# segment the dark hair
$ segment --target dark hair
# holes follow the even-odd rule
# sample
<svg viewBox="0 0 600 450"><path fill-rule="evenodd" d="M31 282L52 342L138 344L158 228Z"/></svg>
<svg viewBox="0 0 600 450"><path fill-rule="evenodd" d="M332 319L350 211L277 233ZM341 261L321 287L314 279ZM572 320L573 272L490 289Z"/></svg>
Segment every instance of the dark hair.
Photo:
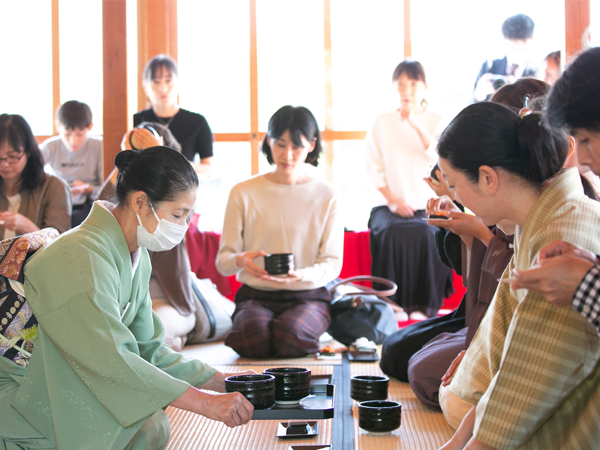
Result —
<svg viewBox="0 0 600 450"><path fill-rule="evenodd" d="M528 16L524 14L517 14L506 19L502 25L502 33L505 39L514 40L520 40L531 39L533 36L535 25L534 21Z"/></svg>
<svg viewBox="0 0 600 450"><path fill-rule="evenodd" d="M262 151L270 165L274 164L269 143L269 139L278 139L284 134L286 130L290 131L291 138L294 144L298 146L302 146L301 135L310 143L316 138L315 148L308 154L305 162L314 166L318 166L319 158L322 151L321 136L316 120L314 116L309 109L301 106L296 107L288 105L282 107L273 114L269 121L267 134L263 140L262 147Z"/></svg>
<svg viewBox="0 0 600 450"><path fill-rule="evenodd" d="M397 81L400 76L405 72L408 78L414 80L421 81L426 84L426 78L425 71L421 63L417 61L406 60L397 65L393 73L392 82Z"/></svg>
<svg viewBox="0 0 600 450"><path fill-rule="evenodd" d="M544 127L541 113L532 113L522 118L512 110L500 104L483 102L471 105L461 111L443 132L438 144L438 153L441 158L447 159L454 168L463 172L473 183L479 180L479 168L484 165L503 169L518 176L537 187L561 170L568 153L568 141L565 133Z"/></svg>
<svg viewBox="0 0 600 450"><path fill-rule="evenodd" d="M591 182L582 174L580 174L580 177L583 188L584 194L589 198L596 201L599 201L598 194L595 189L595 188Z"/></svg>
<svg viewBox="0 0 600 450"><path fill-rule="evenodd" d="M146 64L143 70L142 75L142 83L145 84L152 82L159 68L162 67L170 73L176 75L178 78L178 66L175 60L171 57L167 55L163 54L159 54L150 59Z"/></svg>
<svg viewBox="0 0 600 450"><path fill-rule="evenodd" d="M44 183L46 176L44 170L44 161L32 131L26 120L21 115L0 114L0 146L6 142L11 146L14 151L20 151L23 149L27 157L27 162L21 174L19 185L20 192L30 189L34 189Z"/></svg>
<svg viewBox="0 0 600 450"><path fill-rule="evenodd" d="M115 188L117 203L121 205L125 204L130 193L142 190L148 197L152 205L156 208L162 202L175 200L179 194L197 188L199 183L197 176L189 161L180 153L168 147L155 146L142 151L126 150L121 152L116 155L114 162L119 172L117 178Z"/></svg>
<svg viewBox="0 0 600 450"><path fill-rule="evenodd" d="M561 52L559 51L553 51L548 54L544 59L544 61L552 59L560 70L561 62Z"/></svg>
<svg viewBox="0 0 600 450"><path fill-rule="evenodd" d="M162 124L154 122L145 121L141 123L135 128L146 128L150 127L154 129L163 139L164 146L171 148L181 153L181 145L175 138L169 128Z"/></svg>
<svg viewBox="0 0 600 450"><path fill-rule="evenodd" d="M63 126L67 130L76 128L81 129L86 129L92 124L93 118L91 108L85 103L74 100L63 103L57 108L56 117L57 122Z"/></svg>
<svg viewBox="0 0 600 450"><path fill-rule="evenodd" d="M546 95L550 89L550 85L544 81L532 78L520 78L513 83L504 85L496 92L492 96L490 101L494 103L499 103L519 110L523 108L524 98L527 94L532 101L536 97Z"/></svg>
<svg viewBox="0 0 600 450"><path fill-rule="evenodd" d="M551 127L558 128L566 127L570 130L576 128L600 131L600 46L588 50L579 55L575 60L564 72L554 85L547 98L545 116L548 123Z"/></svg>

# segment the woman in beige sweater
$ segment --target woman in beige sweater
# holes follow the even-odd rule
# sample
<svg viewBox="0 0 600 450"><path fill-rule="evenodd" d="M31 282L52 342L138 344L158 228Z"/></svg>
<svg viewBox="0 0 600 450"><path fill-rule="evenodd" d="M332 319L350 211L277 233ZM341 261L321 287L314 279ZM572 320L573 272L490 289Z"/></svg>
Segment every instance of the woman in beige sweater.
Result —
<svg viewBox="0 0 600 450"><path fill-rule="evenodd" d="M268 134L265 138L262 149L269 162L276 167L272 172L252 178L237 185L231 191L226 210L221 245L217 260L217 268L224 275L236 275L242 286L235 296L236 308L233 318L233 327L225 343L243 356L251 357L282 356L299 356L318 352L318 337L326 331L331 321L329 309L330 295L324 286L338 276L341 270L343 247L343 226L340 220L338 194L331 184L313 178L307 170L307 163L316 166L321 149L319 131L313 115L307 108L284 106L278 110L270 120ZM264 268L263 257L270 253L294 253L296 268L283 277L269 275Z"/></svg>

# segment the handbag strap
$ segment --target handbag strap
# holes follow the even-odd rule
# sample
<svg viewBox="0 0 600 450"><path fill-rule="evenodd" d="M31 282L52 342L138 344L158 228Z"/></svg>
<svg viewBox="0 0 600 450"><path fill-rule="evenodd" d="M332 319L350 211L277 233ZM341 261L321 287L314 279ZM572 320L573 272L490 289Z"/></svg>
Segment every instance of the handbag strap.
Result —
<svg viewBox="0 0 600 450"><path fill-rule="evenodd" d="M380 291L372 289L359 285L352 285L360 290L360 294L369 295L373 295L390 305L395 312L404 312L403 308L398 305L387 297L396 293L397 289L397 285L392 281L384 278L371 276L355 276L340 281L334 284L329 290L330 293L333 293L337 287L342 285L351 284L356 281L368 281L385 285L390 288L387 290L380 290ZM354 294L346 294L342 297L352 296Z"/></svg>
<svg viewBox="0 0 600 450"><path fill-rule="evenodd" d="M341 282L336 283L329 289L330 293L333 293L335 289L339 286L352 283L356 281L368 281L376 283L383 284L390 288L387 290L380 290L380 291L372 289L359 285L354 286L362 291L362 294L374 295L378 297L387 297L395 294L397 290L397 285L392 281L384 278L371 276L355 276L339 281Z"/></svg>

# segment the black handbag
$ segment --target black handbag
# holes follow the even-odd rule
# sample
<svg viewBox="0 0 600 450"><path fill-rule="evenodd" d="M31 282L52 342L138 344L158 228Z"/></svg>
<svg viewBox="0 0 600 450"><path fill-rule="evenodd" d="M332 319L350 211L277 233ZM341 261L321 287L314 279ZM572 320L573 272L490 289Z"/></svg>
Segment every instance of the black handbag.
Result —
<svg viewBox="0 0 600 450"><path fill-rule="evenodd" d="M327 287L333 298L331 305L331 313L332 321L328 331L331 336L345 345L349 345L359 338L364 337L378 344L382 344L386 337L398 330L398 323L395 316L395 312L403 312L402 308L386 297L395 294L398 286L393 282L383 278L367 276L356 276L344 280L337 279L330 283ZM390 289L383 291L378 291L352 283L356 281L370 281L388 286ZM342 286L346 286L345 290Z"/></svg>

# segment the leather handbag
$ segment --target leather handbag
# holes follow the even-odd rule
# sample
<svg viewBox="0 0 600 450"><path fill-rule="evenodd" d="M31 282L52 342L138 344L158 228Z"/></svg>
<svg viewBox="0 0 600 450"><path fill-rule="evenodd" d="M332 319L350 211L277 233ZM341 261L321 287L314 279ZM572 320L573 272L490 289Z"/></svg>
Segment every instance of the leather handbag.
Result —
<svg viewBox="0 0 600 450"><path fill-rule="evenodd" d="M398 323L395 316L395 312L400 312L404 310L387 297L396 293L397 285L393 282L383 278L368 276L359 276L346 279L337 279L330 283L327 287L333 298L331 305L331 313L332 321L328 331L331 336L345 345L349 345L359 338L364 337L378 344L382 344L387 336L398 330ZM383 291L379 291L353 283L356 281L369 281L390 287Z"/></svg>

